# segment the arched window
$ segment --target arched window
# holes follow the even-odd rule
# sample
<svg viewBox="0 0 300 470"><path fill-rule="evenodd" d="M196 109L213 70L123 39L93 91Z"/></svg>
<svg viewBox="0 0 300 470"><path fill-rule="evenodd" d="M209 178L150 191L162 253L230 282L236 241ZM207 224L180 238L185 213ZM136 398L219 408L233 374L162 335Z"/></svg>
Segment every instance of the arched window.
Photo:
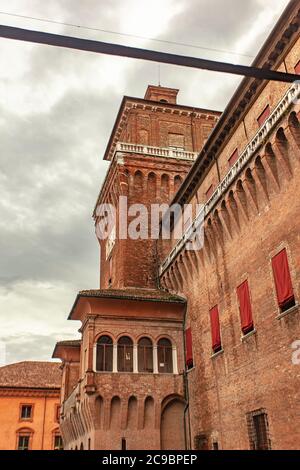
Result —
<svg viewBox="0 0 300 470"><path fill-rule="evenodd" d="M112 339L108 336L104 335L99 338L97 342L96 363L96 370L99 371L112 371L113 369L113 343Z"/></svg>
<svg viewBox="0 0 300 470"><path fill-rule="evenodd" d="M32 442L33 432L31 429L27 428L22 428L17 431L17 450L30 450L32 447Z"/></svg>
<svg viewBox="0 0 300 470"><path fill-rule="evenodd" d="M53 433L53 449L56 450L63 450L63 443L62 438L58 429L56 429Z"/></svg>
<svg viewBox="0 0 300 470"><path fill-rule="evenodd" d="M138 345L138 371L141 372L153 372L153 348L152 341L148 338L144 337L139 340Z"/></svg>
<svg viewBox="0 0 300 470"><path fill-rule="evenodd" d="M121 372L132 372L133 370L133 344L132 340L128 337L124 336L119 339L118 344L118 371Z"/></svg>
<svg viewBox="0 0 300 470"><path fill-rule="evenodd" d="M157 353L158 355L158 371L161 373L172 373L173 371L172 345L170 341L166 338L163 338L158 341Z"/></svg>

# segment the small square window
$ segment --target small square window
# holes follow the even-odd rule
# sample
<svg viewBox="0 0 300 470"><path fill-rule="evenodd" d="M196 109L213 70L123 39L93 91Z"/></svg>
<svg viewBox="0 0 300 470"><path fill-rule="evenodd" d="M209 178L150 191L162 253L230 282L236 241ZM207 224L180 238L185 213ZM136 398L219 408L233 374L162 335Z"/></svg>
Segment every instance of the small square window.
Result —
<svg viewBox="0 0 300 470"><path fill-rule="evenodd" d="M32 412L33 408L32 405L22 405L21 408L21 419L24 420L31 419L32 417Z"/></svg>

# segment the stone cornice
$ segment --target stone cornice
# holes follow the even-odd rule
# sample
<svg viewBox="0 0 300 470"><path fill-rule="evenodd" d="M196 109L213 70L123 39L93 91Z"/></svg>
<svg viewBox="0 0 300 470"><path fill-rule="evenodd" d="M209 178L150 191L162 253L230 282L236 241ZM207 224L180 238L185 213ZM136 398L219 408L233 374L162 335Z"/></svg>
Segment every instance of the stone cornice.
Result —
<svg viewBox="0 0 300 470"><path fill-rule="evenodd" d="M35 388L28 388L0 387L0 397L40 397L59 398L60 396L60 389L47 389L39 388L41 389Z"/></svg>

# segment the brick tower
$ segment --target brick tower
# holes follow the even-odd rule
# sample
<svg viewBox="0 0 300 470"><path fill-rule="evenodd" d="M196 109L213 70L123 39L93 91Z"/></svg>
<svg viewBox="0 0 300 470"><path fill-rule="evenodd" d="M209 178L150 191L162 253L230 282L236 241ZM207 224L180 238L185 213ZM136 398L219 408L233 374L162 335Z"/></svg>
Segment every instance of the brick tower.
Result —
<svg viewBox="0 0 300 470"><path fill-rule="evenodd" d="M53 355L63 360L63 386L61 426L65 449L184 449L186 436L183 424L185 412L185 389L184 382L185 358L183 334L185 307L185 299L160 289L158 282L157 242L151 238L130 239L119 219L123 201L129 209L135 204L142 204L149 209L151 204L170 203L219 117L218 112L177 105L178 90L159 86L148 86L144 99L124 97L103 158L111 162L94 210L96 228L101 218L99 210L103 204L110 204L116 211L115 223L110 226L108 239L100 240L100 289L79 292L68 319L81 320L81 342L58 342ZM151 233L150 215L145 215L139 229ZM137 216L133 210L125 221L128 226Z"/></svg>

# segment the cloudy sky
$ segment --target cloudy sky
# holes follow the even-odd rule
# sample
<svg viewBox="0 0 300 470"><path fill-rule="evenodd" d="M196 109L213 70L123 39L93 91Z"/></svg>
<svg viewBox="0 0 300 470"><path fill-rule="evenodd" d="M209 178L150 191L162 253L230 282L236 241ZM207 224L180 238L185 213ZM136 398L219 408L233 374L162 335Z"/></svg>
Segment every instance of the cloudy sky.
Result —
<svg viewBox="0 0 300 470"><path fill-rule="evenodd" d="M98 248L91 213L108 164L101 159L123 95L143 97L147 84L158 84L158 64L130 59L118 58L0 39L0 297L0 355L6 345L6 363L22 360L46 360L50 358L56 340L78 337L79 323L66 320L78 290L98 287ZM9 0L0 0L0 23L15 26L106 41L158 50L246 64L250 63L288 2L284 0L105 0ZM232 76L162 65L160 69L161 85L180 88L179 103L223 110L240 79ZM97 31L5 15L5 12L109 31ZM199 48L161 42L157 40L185 43Z"/></svg>

